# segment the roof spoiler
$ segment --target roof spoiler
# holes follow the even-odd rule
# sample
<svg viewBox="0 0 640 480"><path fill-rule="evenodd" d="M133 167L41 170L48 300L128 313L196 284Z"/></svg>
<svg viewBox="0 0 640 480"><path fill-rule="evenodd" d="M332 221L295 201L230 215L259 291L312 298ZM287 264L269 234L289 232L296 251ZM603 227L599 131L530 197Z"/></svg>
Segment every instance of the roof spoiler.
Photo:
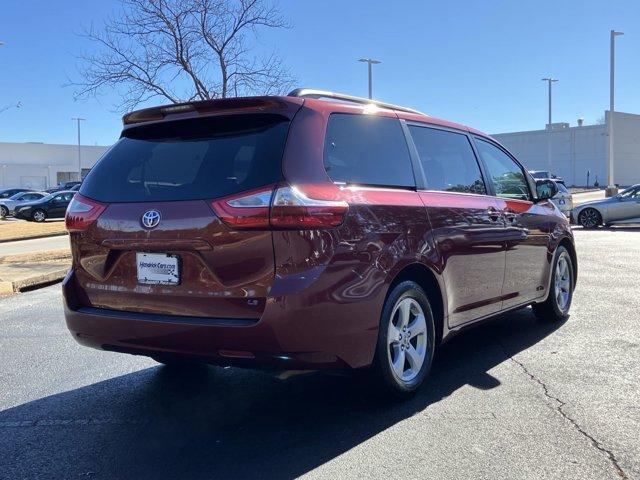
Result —
<svg viewBox="0 0 640 480"><path fill-rule="evenodd" d="M383 108L422 115L427 115L417 110L371 99L333 92L306 88L299 88L290 92L287 96L294 97L334 100L359 104L364 105L374 105Z"/></svg>
<svg viewBox="0 0 640 480"><path fill-rule="evenodd" d="M229 98L179 103L148 108L134 111L123 116L122 121L125 126L156 121L160 121L170 116L183 117L191 117L199 115L210 115L222 112L241 112L245 110L286 109L288 105L283 98L273 97L234 97Z"/></svg>

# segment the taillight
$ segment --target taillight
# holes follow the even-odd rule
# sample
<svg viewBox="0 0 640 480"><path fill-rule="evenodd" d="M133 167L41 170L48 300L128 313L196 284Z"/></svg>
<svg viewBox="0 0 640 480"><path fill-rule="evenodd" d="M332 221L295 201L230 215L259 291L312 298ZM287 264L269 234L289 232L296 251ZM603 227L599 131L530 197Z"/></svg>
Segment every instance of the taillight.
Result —
<svg viewBox="0 0 640 480"><path fill-rule="evenodd" d="M269 212L271 197L273 193L273 186L268 186L260 189L244 192L240 194L216 200L212 202L212 207L220 219L230 226L237 228L250 228L254 229L267 228L269 225Z"/></svg>
<svg viewBox="0 0 640 480"><path fill-rule="evenodd" d="M280 187L273 191L273 185L212 201L212 206L215 212L221 220L233 228L242 229L262 229L270 227L288 229L306 229L338 226L342 223L349 207L348 203L342 200L310 198L297 187L285 185ZM320 192L322 188L315 187L316 194ZM336 193L332 184L332 193Z"/></svg>
<svg viewBox="0 0 640 480"><path fill-rule="evenodd" d="M105 210L106 206L96 201L84 197L76 193L68 206L65 217L65 222L67 230L71 232L78 231L85 231L102 213Z"/></svg>
<svg viewBox="0 0 640 480"><path fill-rule="evenodd" d="M298 229L330 227L340 225L343 221L349 207L348 202L341 200L326 200L310 198L295 186L284 186L277 189L272 202L271 213L271 226L278 228Z"/></svg>

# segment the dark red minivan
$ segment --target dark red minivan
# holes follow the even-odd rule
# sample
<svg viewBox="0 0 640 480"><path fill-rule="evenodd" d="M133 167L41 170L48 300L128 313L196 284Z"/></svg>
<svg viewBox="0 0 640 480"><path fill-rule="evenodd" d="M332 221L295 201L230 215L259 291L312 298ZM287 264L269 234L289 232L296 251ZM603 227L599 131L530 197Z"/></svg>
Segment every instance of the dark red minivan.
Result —
<svg viewBox="0 0 640 480"><path fill-rule="evenodd" d="M460 329L502 312L532 305L536 316L553 321L567 317L577 276L577 260L571 231L566 217L549 201L556 187L550 180L535 181L505 148L481 132L401 107L345 95L302 89L285 96L225 99L149 108L125 115L123 135L90 172L67 210L66 222L71 238L73 265L63 283L67 325L78 343L100 349L149 356L163 363L193 361L250 367L269 366L284 370L357 369L371 367L384 386L401 395L415 391L428 375L436 346Z"/></svg>

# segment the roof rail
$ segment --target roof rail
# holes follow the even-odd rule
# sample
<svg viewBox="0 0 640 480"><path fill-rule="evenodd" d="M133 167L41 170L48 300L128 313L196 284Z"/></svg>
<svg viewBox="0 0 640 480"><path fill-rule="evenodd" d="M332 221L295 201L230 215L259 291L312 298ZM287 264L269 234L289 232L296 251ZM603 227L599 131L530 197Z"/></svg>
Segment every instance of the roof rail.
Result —
<svg viewBox="0 0 640 480"><path fill-rule="evenodd" d="M379 107L394 110L422 115L427 115L417 110L366 98L354 96L346 94L320 90L304 88L299 88L290 92L287 96L295 97L319 99L331 99L365 105L373 104Z"/></svg>

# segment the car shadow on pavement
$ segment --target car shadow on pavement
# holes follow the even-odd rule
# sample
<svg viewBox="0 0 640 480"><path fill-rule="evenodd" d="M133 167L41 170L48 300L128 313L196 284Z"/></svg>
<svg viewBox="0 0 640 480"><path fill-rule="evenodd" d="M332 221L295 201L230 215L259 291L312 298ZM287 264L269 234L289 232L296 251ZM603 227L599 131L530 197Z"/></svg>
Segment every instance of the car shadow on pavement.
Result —
<svg viewBox="0 0 640 480"><path fill-rule="evenodd" d="M157 366L40 399L0 412L0 470L9 478L160 478L293 478L312 470L362 443L406 418L418 414L467 384L482 389L498 388L501 383L489 373L492 368L551 334L559 326L536 322L529 308L504 315L478 329L459 335L440 349L429 382L410 401L394 402L379 396L363 377L345 377L311 374L280 380L269 373L207 367L197 368L188 372Z"/></svg>

